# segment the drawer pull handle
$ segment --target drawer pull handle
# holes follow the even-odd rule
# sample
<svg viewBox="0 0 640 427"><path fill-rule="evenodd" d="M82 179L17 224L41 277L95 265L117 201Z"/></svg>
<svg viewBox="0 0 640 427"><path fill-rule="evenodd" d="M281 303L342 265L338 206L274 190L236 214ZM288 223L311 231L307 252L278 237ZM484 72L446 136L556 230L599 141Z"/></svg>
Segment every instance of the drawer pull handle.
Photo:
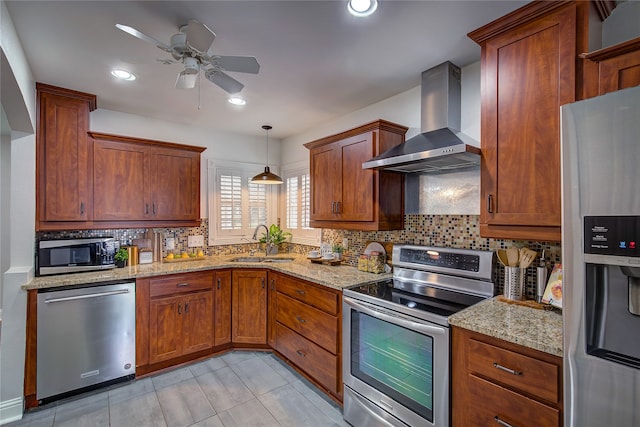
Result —
<svg viewBox="0 0 640 427"><path fill-rule="evenodd" d="M178 304L178 314L181 314L181 304Z"/></svg>
<svg viewBox="0 0 640 427"><path fill-rule="evenodd" d="M217 289L220 289L221 287L221 279L219 278L217 278Z"/></svg>
<svg viewBox="0 0 640 427"><path fill-rule="evenodd" d="M271 282L271 290L275 290L275 279L272 279Z"/></svg>
<svg viewBox="0 0 640 427"><path fill-rule="evenodd" d="M300 317L301 316L295 316L296 320L297 320L301 323L305 323L306 321L305 319Z"/></svg>
<svg viewBox="0 0 640 427"><path fill-rule="evenodd" d="M494 362L493 365L496 368L509 373L517 376L522 375L522 372L511 369L503 366L499 364Z"/></svg>
<svg viewBox="0 0 640 427"><path fill-rule="evenodd" d="M296 293L298 293L300 295L305 295L305 291L298 289L296 289Z"/></svg>
<svg viewBox="0 0 640 427"><path fill-rule="evenodd" d="M487 204L486 208L488 213L493 213L493 197L490 193L488 196L487 194Z"/></svg>
<svg viewBox="0 0 640 427"><path fill-rule="evenodd" d="M178 287L188 287L190 284L187 282L183 282L185 283L179 283L175 285Z"/></svg>
<svg viewBox="0 0 640 427"><path fill-rule="evenodd" d="M185 314L188 313L189 304L187 303L185 303L184 310Z"/></svg>
<svg viewBox="0 0 640 427"><path fill-rule="evenodd" d="M300 350L296 350L296 352L299 356L304 357L306 357L306 353L304 353L304 352Z"/></svg>
<svg viewBox="0 0 640 427"><path fill-rule="evenodd" d="M497 416L494 416L494 420L500 425L504 427L513 427L512 425L502 420Z"/></svg>

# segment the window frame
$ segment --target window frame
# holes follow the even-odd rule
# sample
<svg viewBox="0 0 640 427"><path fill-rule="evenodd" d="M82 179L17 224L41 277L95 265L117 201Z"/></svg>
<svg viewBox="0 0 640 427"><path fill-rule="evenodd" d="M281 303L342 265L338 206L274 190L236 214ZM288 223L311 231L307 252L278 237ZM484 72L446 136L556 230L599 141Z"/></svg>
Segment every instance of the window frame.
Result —
<svg viewBox="0 0 640 427"><path fill-rule="evenodd" d="M209 246L240 244L251 243L254 230L249 228L248 221L244 216L249 214L248 192L250 178L262 172L264 166L259 164L208 159L207 166L207 184L208 226L209 232L208 242ZM241 209L243 214L243 228L236 230L238 232L221 230L219 210L221 205L219 179L221 173L230 174L234 176L241 176ZM259 184L264 185L266 192L266 226L277 222L278 214L278 185L271 185ZM276 174L278 169L272 168Z"/></svg>
<svg viewBox="0 0 640 427"><path fill-rule="evenodd" d="M287 227L287 182L288 178L297 177L304 175L309 175L310 180L310 167L308 161L301 161L289 164L282 167L282 173L281 177L284 183L280 199L280 208L281 216L284 220L280 227L284 230L292 233L292 243L314 246L319 246L321 243L321 228L302 229L299 227L295 229L291 229ZM310 190L308 194L310 204ZM299 211L298 218L302 218ZM311 184L309 183L309 191Z"/></svg>

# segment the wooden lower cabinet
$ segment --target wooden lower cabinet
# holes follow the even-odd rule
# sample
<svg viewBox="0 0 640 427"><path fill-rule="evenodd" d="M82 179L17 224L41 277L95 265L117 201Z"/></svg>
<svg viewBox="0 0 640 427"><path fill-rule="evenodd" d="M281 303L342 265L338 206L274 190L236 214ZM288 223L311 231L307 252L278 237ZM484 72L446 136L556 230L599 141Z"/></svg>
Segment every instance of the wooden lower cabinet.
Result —
<svg viewBox="0 0 640 427"><path fill-rule="evenodd" d="M335 400L342 401L341 350L341 292L278 273L269 272L269 329L270 345L283 357L301 372L327 392Z"/></svg>
<svg viewBox="0 0 640 427"><path fill-rule="evenodd" d="M214 336L214 346L218 346L231 343L231 318L232 296L232 274L230 270L216 271L215 275L214 284L215 289L214 294L214 318L213 322Z"/></svg>
<svg viewBox="0 0 640 427"><path fill-rule="evenodd" d="M527 427L559 427L563 425L562 370L562 358L457 327L452 327L452 425L462 427L495 425Z"/></svg>
<svg viewBox="0 0 640 427"><path fill-rule="evenodd" d="M267 344L267 272L264 270L233 270L232 275L232 342L243 344Z"/></svg>
<svg viewBox="0 0 640 427"><path fill-rule="evenodd" d="M149 302L149 363L153 364L178 357L187 354L211 348L213 344L213 327L212 322L213 314L212 273L191 273L164 278L152 279L150 283L150 292L152 296ZM168 296L164 295L171 284L174 288L174 294ZM208 289L200 290L201 283L207 283ZM154 293L158 293L163 296L154 297ZM199 289L193 293L192 287ZM195 280L193 286L190 280Z"/></svg>

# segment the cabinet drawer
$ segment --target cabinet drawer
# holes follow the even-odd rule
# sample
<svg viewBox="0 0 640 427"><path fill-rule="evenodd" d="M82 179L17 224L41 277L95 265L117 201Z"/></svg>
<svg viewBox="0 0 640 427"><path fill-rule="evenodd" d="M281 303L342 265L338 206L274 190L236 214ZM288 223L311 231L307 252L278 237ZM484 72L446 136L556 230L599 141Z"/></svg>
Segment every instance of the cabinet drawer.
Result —
<svg viewBox="0 0 640 427"><path fill-rule="evenodd" d="M337 379L337 371L339 361L337 357L309 341L295 332L278 323L276 325L276 349L284 356L299 367L309 375L332 392L339 393Z"/></svg>
<svg viewBox="0 0 640 427"><path fill-rule="evenodd" d="M468 349L468 371L483 376L550 402L556 403L560 401L559 366L531 357L482 342L474 339L470 339Z"/></svg>
<svg viewBox="0 0 640 427"><path fill-rule="evenodd" d="M560 411L485 380L470 374L469 379L469 388L471 395L481 397L477 399L470 399L469 406L470 417L465 424L469 426L493 426L506 425L498 423L498 419L509 425L516 427L534 426L539 427L559 427L561 416Z"/></svg>
<svg viewBox="0 0 640 427"><path fill-rule="evenodd" d="M202 273L193 273L154 278L150 279L150 297L155 297L190 292L194 291L211 289L213 284L213 272L204 272Z"/></svg>
<svg viewBox="0 0 640 427"><path fill-rule="evenodd" d="M334 292L327 290L305 283L301 281L283 276L279 276L277 282L277 291L331 314L338 314L340 303L340 295Z"/></svg>
<svg viewBox="0 0 640 427"><path fill-rule="evenodd" d="M277 301L276 320L332 353L337 354L338 318L298 301L278 292L276 297Z"/></svg>

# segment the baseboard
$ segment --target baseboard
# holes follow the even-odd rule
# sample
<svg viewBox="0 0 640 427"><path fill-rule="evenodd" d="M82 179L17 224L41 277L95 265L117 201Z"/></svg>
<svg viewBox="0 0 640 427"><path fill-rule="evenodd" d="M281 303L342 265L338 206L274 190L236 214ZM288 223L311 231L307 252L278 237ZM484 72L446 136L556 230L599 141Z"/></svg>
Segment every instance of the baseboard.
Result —
<svg viewBox="0 0 640 427"><path fill-rule="evenodd" d="M23 397L19 397L6 401L0 402L0 425L6 424L10 422L21 420L23 416Z"/></svg>

